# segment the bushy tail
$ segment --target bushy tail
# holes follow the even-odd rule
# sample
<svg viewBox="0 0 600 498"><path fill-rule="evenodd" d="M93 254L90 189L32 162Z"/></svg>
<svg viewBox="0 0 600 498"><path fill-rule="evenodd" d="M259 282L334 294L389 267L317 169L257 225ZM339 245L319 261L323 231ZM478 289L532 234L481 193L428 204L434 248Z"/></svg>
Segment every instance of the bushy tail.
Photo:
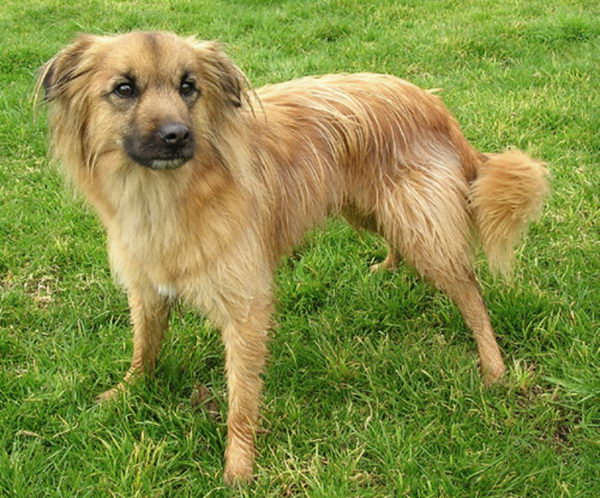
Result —
<svg viewBox="0 0 600 498"><path fill-rule="evenodd" d="M529 222L537 218L541 213L544 200L549 191L547 178L548 172L544 164L531 158L518 150L513 150L502 153L486 155L487 159L479 167L478 177L471 186L470 200L477 229L492 271L506 275L510 274L514 257L514 247L526 233Z"/></svg>

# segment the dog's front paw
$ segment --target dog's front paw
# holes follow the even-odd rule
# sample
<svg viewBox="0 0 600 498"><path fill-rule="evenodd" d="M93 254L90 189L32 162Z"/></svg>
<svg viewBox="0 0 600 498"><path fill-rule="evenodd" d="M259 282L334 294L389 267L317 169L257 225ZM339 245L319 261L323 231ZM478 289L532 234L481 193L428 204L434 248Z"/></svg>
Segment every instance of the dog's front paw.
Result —
<svg viewBox="0 0 600 498"><path fill-rule="evenodd" d="M251 482L253 475L253 457L246 452L240 449L237 452L235 448L229 447L226 458L226 461L224 473L224 481L230 486L239 486Z"/></svg>
<svg viewBox="0 0 600 498"><path fill-rule="evenodd" d="M252 469L252 465L231 465L227 464L225 468L224 476L224 480L227 485L234 487L241 486L247 484L251 481L253 476Z"/></svg>

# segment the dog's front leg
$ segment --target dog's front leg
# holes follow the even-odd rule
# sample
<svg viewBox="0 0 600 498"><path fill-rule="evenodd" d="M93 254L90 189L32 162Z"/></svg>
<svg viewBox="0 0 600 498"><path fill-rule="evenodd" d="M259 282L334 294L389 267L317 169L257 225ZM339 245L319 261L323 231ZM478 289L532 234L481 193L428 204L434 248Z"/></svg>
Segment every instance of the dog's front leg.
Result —
<svg viewBox="0 0 600 498"><path fill-rule="evenodd" d="M228 484L246 482L251 479L255 453L254 440L258 425L259 409L262 387L261 375L265 364L267 352L267 335L270 322L270 306L254 306L249 317L243 321L233 322L223 329L223 338L225 346L228 393L227 444L225 456L225 479Z"/></svg>
<svg viewBox="0 0 600 498"><path fill-rule="evenodd" d="M131 289L128 293L129 306L133 328L133 355L130 367L123 381L111 389L98 396L98 401L104 401L112 399L125 389L129 383L142 373L152 371L155 366L165 332L167 328L171 305L170 300L161 296L152 289Z"/></svg>

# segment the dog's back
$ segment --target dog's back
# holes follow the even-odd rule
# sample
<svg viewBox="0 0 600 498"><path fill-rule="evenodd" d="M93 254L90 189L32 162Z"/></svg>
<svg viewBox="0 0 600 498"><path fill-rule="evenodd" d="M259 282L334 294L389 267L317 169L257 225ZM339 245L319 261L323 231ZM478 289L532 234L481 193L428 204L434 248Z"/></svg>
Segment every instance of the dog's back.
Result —
<svg viewBox="0 0 600 498"><path fill-rule="evenodd" d="M401 199L403 189L442 189L448 192L439 196L452 197L453 189L465 198L467 186L477 175L477 168L484 158L468 144L455 121L438 97L394 76L364 73L349 75L333 75L306 78L264 87L256 91L261 103L255 106L256 117L252 120L258 165L278 219L274 231L283 250L294 245L304 232L329 213L342 211L353 223L373 228L382 225L375 218L382 218L387 201L398 204L415 204L409 195Z"/></svg>

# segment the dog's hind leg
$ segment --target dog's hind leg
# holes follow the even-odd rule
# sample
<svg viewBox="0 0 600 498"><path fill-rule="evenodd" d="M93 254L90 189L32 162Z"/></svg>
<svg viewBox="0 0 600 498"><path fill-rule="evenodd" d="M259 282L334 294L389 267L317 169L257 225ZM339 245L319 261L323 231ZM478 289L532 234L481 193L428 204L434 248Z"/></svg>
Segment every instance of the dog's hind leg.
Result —
<svg viewBox="0 0 600 498"><path fill-rule="evenodd" d="M343 208L341 214L351 226L358 230L364 230L383 235L377 225L377 221L374 215L362 215L355 206L350 205ZM382 262L374 264L370 266L370 271L375 272L383 270L396 270L402 258L398 251L391 245L389 245L386 257Z"/></svg>
<svg viewBox="0 0 600 498"><path fill-rule="evenodd" d="M142 291L137 289L128 292L130 312L133 325L133 354L130 367L123 381L111 389L98 396L97 401L106 401L114 398L142 373L150 372L154 369L168 323L171 306L171 300L161 296L153 290Z"/></svg>
<svg viewBox="0 0 600 498"><path fill-rule="evenodd" d="M388 252L385 259L382 262L371 265L369 269L371 272L375 272L385 270L393 270L397 269L400 258L401 259L396 250L391 246L388 247Z"/></svg>
<svg viewBox="0 0 600 498"><path fill-rule="evenodd" d="M473 274L469 271L459 279L433 281L437 286L446 291L458 307L465 321L473 333L478 349L481 371L484 383L490 385L500 378L505 370L504 362L490 322L488 312Z"/></svg>
<svg viewBox="0 0 600 498"><path fill-rule="evenodd" d="M473 333L478 349L482 376L486 385L493 383L502 375L505 369L501 354L489 318L486 306L480 293L472 268L471 222L467 208L466 184L449 169L438 173L425 172L416 179L400 183L383 195L378 206L378 222L382 233L390 245L398 249L406 261L438 288L446 292L458 307L466 323Z"/></svg>

